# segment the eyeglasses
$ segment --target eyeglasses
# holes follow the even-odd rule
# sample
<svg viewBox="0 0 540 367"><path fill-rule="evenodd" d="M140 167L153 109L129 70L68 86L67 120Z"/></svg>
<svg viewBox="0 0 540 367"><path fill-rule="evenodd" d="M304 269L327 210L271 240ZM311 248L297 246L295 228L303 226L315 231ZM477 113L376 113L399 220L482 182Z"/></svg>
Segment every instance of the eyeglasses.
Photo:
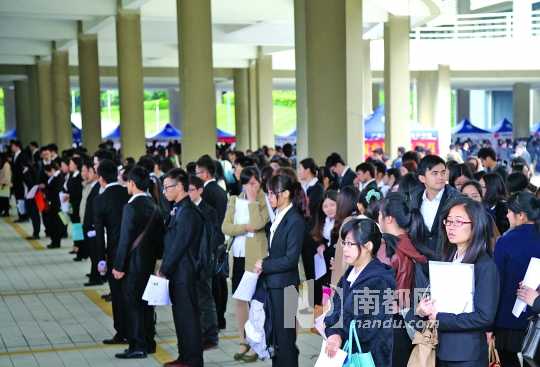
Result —
<svg viewBox="0 0 540 367"><path fill-rule="evenodd" d="M347 247L349 248L353 246L358 246L362 244L360 244L355 242L347 241L342 241L341 244L342 247Z"/></svg>
<svg viewBox="0 0 540 367"><path fill-rule="evenodd" d="M444 219L443 221L443 225L444 225L447 227L453 227L458 228L462 227L465 224L472 224L472 222L471 221L453 220Z"/></svg>
<svg viewBox="0 0 540 367"><path fill-rule="evenodd" d="M174 184L168 185L163 187L163 192L165 192L174 187L178 184L176 183Z"/></svg>

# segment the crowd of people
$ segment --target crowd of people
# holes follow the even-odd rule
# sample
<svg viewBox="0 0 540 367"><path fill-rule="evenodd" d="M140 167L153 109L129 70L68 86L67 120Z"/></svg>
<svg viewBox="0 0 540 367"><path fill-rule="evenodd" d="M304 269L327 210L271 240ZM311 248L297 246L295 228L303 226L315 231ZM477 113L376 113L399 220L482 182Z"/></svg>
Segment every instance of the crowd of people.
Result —
<svg viewBox="0 0 540 367"><path fill-rule="evenodd" d="M123 157L107 142L96 152L87 152L82 146L59 153L55 144L40 147L35 142L24 148L16 139L0 157L0 214L8 216L13 195L19 222L31 219L33 232L29 239L40 239L42 222L52 250L61 247L62 241L70 243L75 262L90 259L87 287L109 283L115 334L103 343L129 345L117 358L144 358L155 351L155 311L141 298L151 274L168 279L179 357L164 366L203 366L203 352L219 345L219 331L227 327L225 316L229 295L237 290L246 270L255 272L266 295L264 303L271 326L266 337L274 367L298 366L297 327L287 327L286 288L301 288L301 278L310 281L308 306L300 311L324 316L325 352L331 357L348 342L358 351L350 332L351 324L357 332L361 351L371 353L375 366L406 366L414 346L406 323L434 320L438 329L437 366L488 366L488 344L495 344L504 367L520 366L519 356L530 315L540 313L539 291L521 284L531 258L540 258L540 192L531 182L536 158L524 157L527 146L516 145L516 154L486 145L471 148L470 141L452 146L446 160L421 148L410 151L400 148L398 158L390 162L381 150L375 150L370 158L352 169L338 153L331 153L323 163L307 158L297 161L293 145L242 152L228 145L216 148L217 160L205 154L195 162L181 162L181 148L177 143L166 147L150 146L143 157ZM429 279L428 264L428 260L474 264L474 306L472 312L457 314L438 312L436 300L412 298L422 279ZM233 311L240 340L237 353L231 359L248 363L257 361L260 356L246 336L245 327L250 315L250 302L234 299ZM529 306L518 318L511 312L517 296ZM324 259L326 271L322 276L316 270L316 254Z"/></svg>

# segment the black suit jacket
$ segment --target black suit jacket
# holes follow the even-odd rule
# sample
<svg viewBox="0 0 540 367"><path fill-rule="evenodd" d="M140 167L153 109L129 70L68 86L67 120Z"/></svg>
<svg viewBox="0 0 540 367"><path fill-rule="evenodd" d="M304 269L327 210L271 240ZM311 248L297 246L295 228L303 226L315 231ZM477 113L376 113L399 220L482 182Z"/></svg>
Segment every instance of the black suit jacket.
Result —
<svg viewBox="0 0 540 367"><path fill-rule="evenodd" d="M488 354L488 347L485 334L493 326L499 302L499 293L500 289L499 276L496 265L491 257L483 252L474 265L475 280L474 303L474 312L458 314L441 313L437 314L439 341L437 355L441 361L476 361Z"/></svg>
<svg viewBox="0 0 540 367"><path fill-rule="evenodd" d="M90 192L87 198L87 202L85 208L84 219L83 226L85 234L90 231L95 229L94 224L94 206L95 198L99 195L100 185L96 182Z"/></svg>
<svg viewBox="0 0 540 367"><path fill-rule="evenodd" d="M275 231L269 251L269 256L263 259L262 269L264 278L268 288L284 288L290 286L297 286L300 281L298 269L299 258L302 248L305 232L305 223L304 219L297 209L293 206L287 213Z"/></svg>
<svg viewBox="0 0 540 367"><path fill-rule="evenodd" d="M341 177L339 187L340 190L347 186L352 186L354 185L354 181L356 177L355 171L354 173L352 170L353 169L348 168L343 177Z"/></svg>
<svg viewBox="0 0 540 367"><path fill-rule="evenodd" d="M220 228L223 223L227 207L227 195L225 191L220 187L216 181L212 181L205 186L203 191L202 198L208 204L215 209L217 214L218 222Z"/></svg>
<svg viewBox="0 0 540 367"><path fill-rule="evenodd" d="M432 226L430 231L426 228L428 235L426 246L434 253L427 257L431 260L438 260L442 254L442 250L440 240L441 234L444 229L442 226L442 217L441 219L442 212L447 204L451 201L452 198L460 194L458 191L449 185L446 185ZM417 207L420 211L422 204L424 191L419 191L417 198ZM424 255L430 255L429 253Z"/></svg>
<svg viewBox="0 0 540 367"><path fill-rule="evenodd" d="M308 200L309 214L309 231L313 227L316 216L324 196L324 187L318 182L314 185L309 187L306 191L307 196Z"/></svg>
<svg viewBox="0 0 540 367"><path fill-rule="evenodd" d="M72 172L68 178L67 185L67 192L69 195L69 201L71 205L73 211L71 217L72 222L76 223L80 222L80 213L79 211L82 198L82 178L80 173L75 176Z"/></svg>
<svg viewBox="0 0 540 367"><path fill-rule="evenodd" d="M193 256L197 256L203 230L203 220L196 206L191 201L189 197L187 197L174 205L175 215L170 217L165 234L163 260L161 265L160 272L173 283L182 284L191 284L195 279L194 268L192 260Z"/></svg>
<svg viewBox="0 0 540 367"><path fill-rule="evenodd" d="M115 258L117 246L120 238L122 214L124 206L130 198L126 188L118 184L108 188L94 199L94 222L96 233L96 247L99 260L107 259L109 270ZM107 241L105 244L105 230L107 234Z"/></svg>
<svg viewBox="0 0 540 367"><path fill-rule="evenodd" d="M123 208L120 237L113 268L119 271L128 273L128 278L130 282L135 282L138 288L144 287L148 278L154 271L156 260L160 256L163 249L164 227L164 222L161 214L161 210L151 197L147 196L138 196L131 203L127 203ZM146 228L148 229L135 248L133 246L136 240L143 232Z"/></svg>
<svg viewBox="0 0 540 367"><path fill-rule="evenodd" d="M60 212L61 205L59 197L59 193L61 192L64 181L63 177L59 174L58 176L54 177L51 181L46 184L45 195L47 202L49 206L49 210L48 212L52 213L56 213Z"/></svg>
<svg viewBox="0 0 540 367"><path fill-rule="evenodd" d="M17 157L17 158L13 160L12 165L12 178L13 192L16 199L19 200L24 199L25 192L24 187L24 177L23 173L24 167L26 163L27 158L24 152L21 152Z"/></svg>
<svg viewBox="0 0 540 367"><path fill-rule="evenodd" d="M366 196L368 192L372 190L381 191L379 190L378 190L378 186L376 181L371 181L367 186L362 189L360 196L362 197Z"/></svg>

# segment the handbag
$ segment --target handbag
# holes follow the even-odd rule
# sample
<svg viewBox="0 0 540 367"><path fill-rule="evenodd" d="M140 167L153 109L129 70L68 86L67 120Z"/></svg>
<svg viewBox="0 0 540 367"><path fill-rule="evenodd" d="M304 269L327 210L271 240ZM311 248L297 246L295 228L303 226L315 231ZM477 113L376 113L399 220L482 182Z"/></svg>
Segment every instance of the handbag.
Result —
<svg viewBox="0 0 540 367"><path fill-rule="evenodd" d="M352 320L349 327L349 337L345 345L343 350L347 353L347 358L342 367L376 367L372 356L370 352L363 353L361 347L358 337L355 324L355 320ZM353 354L352 352L353 346L353 335L358 352Z"/></svg>
<svg viewBox="0 0 540 367"><path fill-rule="evenodd" d="M229 254L234 238L231 238L230 242L226 244L219 246L216 250L216 260L214 272L214 275L219 275L228 278L230 273L229 258Z"/></svg>
<svg viewBox="0 0 540 367"><path fill-rule="evenodd" d="M415 336L412 342L414 346L408 361L407 367L436 367L436 346L438 343L438 338L437 329L434 322L430 321L424 328L422 332L416 332Z"/></svg>
<svg viewBox="0 0 540 367"><path fill-rule="evenodd" d="M490 341L488 346L489 350L489 362L488 366L491 367L501 367L501 364L498 352L495 346L495 340L492 338Z"/></svg>
<svg viewBox="0 0 540 367"><path fill-rule="evenodd" d="M526 335L523 342L522 349L522 353L524 361L526 361L532 366L540 366L540 352L539 348L540 344L540 315L537 315L530 318L529 324Z"/></svg>
<svg viewBox="0 0 540 367"><path fill-rule="evenodd" d="M39 213L41 213L46 212L48 209L48 204L42 191L40 190L38 190L35 195L34 200L36 204Z"/></svg>

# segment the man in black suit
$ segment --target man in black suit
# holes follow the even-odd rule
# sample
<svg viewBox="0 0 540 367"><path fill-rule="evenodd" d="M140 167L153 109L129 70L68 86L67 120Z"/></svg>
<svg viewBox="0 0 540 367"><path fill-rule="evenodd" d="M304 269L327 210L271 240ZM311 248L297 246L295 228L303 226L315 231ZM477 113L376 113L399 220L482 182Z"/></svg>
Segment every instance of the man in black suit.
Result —
<svg viewBox="0 0 540 367"><path fill-rule="evenodd" d="M105 344L125 344L127 336L126 311L125 303L122 294L122 281L114 278L111 272L116 255L117 248L120 237L122 213L124 205L129 201L129 196L126 188L121 186L117 181L118 172L115 163L107 159L100 161L97 169L97 173L99 177L99 183L103 192L94 199L94 222L96 233L96 241L97 257L98 261L106 260L107 268L107 275L111 293L114 326L116 333L112 339L103 340ZM105 243L105 230L107 235L107 240Z"/></svg>
<svg viewBox="0 0 540 367"><path fill-rule="evenodd" d="M18 140L12 140L10 143L10 148L13 155L12 162L12 187L13 193L17 202L17 209L19 217L15 222L17 223L24 222L29 218L26 211L24 179L23 173L27 158L22 150L22 143Z"/></svg>
<svg viewBox="0 0 540 367"><path fill-rule="evenodd" d="M32 226L33 231L31 236L26 237L26 239L33 240L39 239L39 236L41 228L41 218L34 198L38 183L37 176L34 166L28 159L27 161L23 162L23 180L25 188L29 191L34 190L34 196L25 200L25 206L27 213L31 220Z"/></svg>
<svg viewBox="0 0 540 367"><path fill-rule="evenodd" d="M333 153L327 157L325 166L334 174L338 177L339 189L345 188L343 187L354 185L354 181L357 175L351 170L349 166L346 166L344 161L338 153Z"/></svg>
<svg viewBox="0 0 540 367"><path fill-rule="evenodd" d="M440 234L444 230L441 226L442 220L441 215L445 206L454 196L459 195L459 192L449 185L446 184L448 177L445 161L440 157L436 155L427 155L421 160L417 171L419 180L424 184L425 190L420 192L417 196L417 203L412 205L420 210L428 233L427 246L432 253L428 254L423 254L432 260L439 259L442 254L442 250L440 247Z"/></svg>
<svg viewBox="0 0 540 367"><path fill-rule="evenodd" d="M202 199L212 207L214 208L217 214L219 231L222 235L221 227L223 223L227 206L227 195L224 189L219 186L215 178L216 168L216 163L209 155L204 155L197 160L196 165L196 174L204 183L204 189L202 195ZM218 273L213 280L213 293L216 307L219 329L226 329L226 324L225 315L228 296L228 289L226 277Z"/></svg>
<svg viewBox="0 0 540 367"><path fill-rule="evenodd" d="M155 328L154 307L141 299L151 274L155 271L156 259L162 255L164 228L161 213L158 207L146 192L150 186L150 178L147 170L140 166L136 166L128 173L127 189L131 197L123 210L121 232L112 274L117 281L123 279L122 287L128 322L128 334L129 348L122 353L116 354L117 358L123 359L146 358L147 353L154 353L156 349L156 344L154 340Z"/></svg>
<svg viewBox="0 0 540 367"><path fill-rule="evenodd" d="M89 160L85 160L82 165L81 174L84 180L83 199L81 202L81 217L83 229L85 245L91 260L91 266L88 283L85 283L84 286L93 286L103 284L103 279L98 270L98 254L96 246L96 233L94 223L94 200L99 195L100 187L94 167L93 162Z"/></svg>
<svg viewBox="0 0 540 367"><path fill-rule="evenodd" d="M203 356L201 338L200 316L196 286L196 277L194 258L198 253L203 231L203 220L196 206L191 201L188 194L189 181L187 173L178 167L168 172L164 180L164 191L167 199L173 203L173 207L165 235L163 260L158 275L167 278L170 282L169 284L173 315L178 342L179 356L177 360L164 364L168 367L196 367L203 366Z"/></svg>
<svg viewBox="0 0 540 367"><path fill-rule="evenodd" d="M210 276L205 279L198 279L197 286L199 305L201 316L201 326L203 349L206 350L214 347L218 345L218 324L215 301L213 297L212 286L212 277ZM202 180L195 176L189 176L189 188L188 192L191 200L202 212L204 219L211 222L216 232L219 232L217 214L214 208L212 207L202 199L204 184Z"/></svg>
<svg viewBox="0 0 540 367"><path fill-rule="evenodd" d="M51 243L46 247L51 249L60 247L62 236L65 230L65 226L59 215L61 208L59 194L62 189L64 181L58 166L55 162L45 166L44 170L48 177L48 180L45 189L45 195L48 205L48 209L44 214L44 220L49 231L49 234L51 238Z"/></svg>
<svg viewBox="0 0 540 367"><path fill-rule="evenodd" d="M375 179L375 168L373 164L366 162L359 164L356 168L356 176L357 174L356 180L358 183L358 187L361 193L360 197L365 197L369 191L378 189L377 183Z"/></svg>

